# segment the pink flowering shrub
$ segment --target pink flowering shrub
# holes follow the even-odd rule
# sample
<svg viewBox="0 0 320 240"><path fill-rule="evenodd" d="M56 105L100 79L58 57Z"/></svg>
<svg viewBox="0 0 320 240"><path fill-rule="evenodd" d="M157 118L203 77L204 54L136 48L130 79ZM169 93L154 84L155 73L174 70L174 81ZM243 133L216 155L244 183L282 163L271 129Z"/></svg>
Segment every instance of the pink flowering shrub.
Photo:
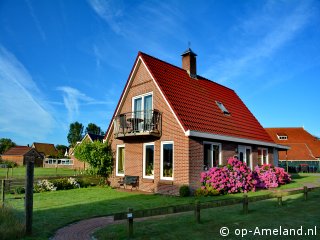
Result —
<svg viewBox="0 0 320 240"><path fill-rule="evenodd" d="M275 188L279 186L290 182L291 180L290 176L289 174L285 172L283 168L275 167L269 164L265 164L261 166L256 166L255 169L257 181L257 187L260 188Z"/></svg>
<svg viewBox="0 0 320 240"><path fill-rule="evenodd" d="M201 181L203 190L207 188L212 188L216 190L221 194L233 193L253 191L255 190L256 180L252 172L245 164L238 160L234 158L229 158L227 166L219 167L214 167L210 169L206 172L201 173Z"/></svg>
<svg viewBox="0 0 320 240"><path fill-rule="evenodd" d="M202 172L200 181L202 186L196 191L196 195L204 195L204 196L221 194L234 193L253 191L257 188L274 188L280 185L288 183L291 181L290 175L285 172L283 168L276 167L266 164L260 167L259 166L255 167L255 171L251 171L246 164L242 162L235 158L230 158L227 165L222 167L214 167L210 169L206 172Z"/></svg>

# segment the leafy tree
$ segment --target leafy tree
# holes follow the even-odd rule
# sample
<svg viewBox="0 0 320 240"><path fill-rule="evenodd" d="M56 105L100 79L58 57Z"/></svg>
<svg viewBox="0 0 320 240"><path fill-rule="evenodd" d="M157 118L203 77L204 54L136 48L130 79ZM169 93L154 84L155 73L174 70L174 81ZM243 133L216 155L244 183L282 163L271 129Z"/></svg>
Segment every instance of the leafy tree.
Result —
<svg viewBox="0 0 320 240"><path fill-rule="evenodd" d="M93 123L89 123L87 127L86 128L85 132L88 133L90 133L98 135L103 135L103 132L100 127Z"/></svg>
<svg viewBox="0 0 320 240"><path fill-rule="evenodd" d="M68 149L68 147L64 145L59 145L59 144L55 146L58 151L58 158L63 158L67 149Z"/></svg>
<svg viewBox="0 0 320 240"><path fill-rule="evenodd" d="M75 156L78 160L83 161L89 163L90 166L96 169L98 174L102 176L108 177L112 172L113 166L113 156L111 146L108 142L103 143L99 141L95 141L93 142L83 142L79 145L76 147L74 152Z"/></svg>
<svg viewBox="0 0 320 240"><path fill-rule="evenodd" d="M10 148L14 146L16 146L16 145L11 139L5 138L1 138L0 141L0 154L4 153L6 151Z"/></svg>
<svg viewBox="0 0 320 240"><path fill-rule="evenodd" d="M68 141L71 146L74 147L77 142L80 141L81 141L83 133L83 128L84 128L82 124L76 121L76 122L70 124L69 132L67 136Z"/></svg>

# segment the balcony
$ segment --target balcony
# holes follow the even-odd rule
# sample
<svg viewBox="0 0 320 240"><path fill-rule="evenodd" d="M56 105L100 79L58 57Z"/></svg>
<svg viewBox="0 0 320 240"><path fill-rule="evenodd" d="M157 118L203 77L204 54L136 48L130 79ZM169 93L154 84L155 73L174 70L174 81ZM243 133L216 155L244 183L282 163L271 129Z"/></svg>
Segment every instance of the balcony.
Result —
<svg viewBox="0 0 320 240"><path fill-rule="evenodd" d="M149 110L147 111L140 111L124 113L116 116L114 122L114 132L115 138L121 139L129 137L140 136L148 136L161 137L162 115L158 110Z"/></svg>

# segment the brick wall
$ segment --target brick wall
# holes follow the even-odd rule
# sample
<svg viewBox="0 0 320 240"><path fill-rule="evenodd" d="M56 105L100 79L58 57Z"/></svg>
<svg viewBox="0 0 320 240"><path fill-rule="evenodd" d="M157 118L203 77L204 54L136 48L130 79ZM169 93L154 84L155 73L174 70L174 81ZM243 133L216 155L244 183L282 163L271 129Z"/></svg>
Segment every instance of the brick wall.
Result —
<svg viewBox="0 0 320 240"><path fill-rule="evenodd" d="M9 161L14 162L18 164L18 166L23 166L24 164L24 156L17 156L11 155L13 156L9 155L2 155L2 160L7 161Z"/></svg>

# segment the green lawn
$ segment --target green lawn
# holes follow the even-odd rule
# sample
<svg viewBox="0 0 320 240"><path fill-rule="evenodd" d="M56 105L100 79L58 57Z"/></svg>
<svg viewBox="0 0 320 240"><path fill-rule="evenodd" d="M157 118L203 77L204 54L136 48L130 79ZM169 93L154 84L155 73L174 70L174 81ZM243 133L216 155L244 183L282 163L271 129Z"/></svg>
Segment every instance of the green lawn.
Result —
<svg viewBox="0 0 320 240"><path fill-rule="evenodd" d="M79 220L98 216L111 215L115 213L126 211L128 207L138 210L176 205L190 203L194 203L196 197L189 197L185 198L156 195L145 195L134 192L120 192L110 188L102 187L87 188L52 192L38 193L34 194L34 218L33 227L34 237L28 239L48 239L58 229L66 225ZM298 176L297 174L293 183L286 186L295 188L301 186L308 182L319 183L319 176L309 175ZM13 199L13 196L7 195L7 199L6 203L19 211L23 214L24 201L21 199ZM201 202L234 198L242 198L244 194L227 195L212 197L205 197L199 198ZM266 190L261 190L256 192L250 192L249 196L256 196L271 193ZM224 209L234 208L230 206Z"/></svg>
<svg viewBox="0 0 320 240"><path fill-rule="evenodd" d="M35 178L40 177L44 177L63 176L70 176L74 175L74 170L72 169L67 169L57 168L59 169L51 168L44 168L38 167L34 169L34 174ZM9 169L8 176L10 178L25 178L26 170L26 168L24 167L16 167L18 168ZM5 178L7 174L8 169L4 168L0 168L0 179Z"/></svg>
<svg viewBox="0 0 320 240"><path fill-rule="evenodd" d="M302 194L293 195L289 197L284 198L284 206L278 207L276 199L262 201L249 204L249 214L243 215L241 204L217 208L201 210L201 223L197 225L193 212L184 213L176 216L168 216L134 223L134 239L217 239L224 239L220 234L221 227L228 227L230 232L227 239L319 239L320 231L319 219L320 213L319 203L320 195L320 191L309 193L308 201L303 200ZM118 225L111 225L95 233L95 237L100 240L105 239L127 239L127 224L120 224ZM297 229L303 226L303 234L307 233L307 229L313 229L313 234L317 233L317 236L284 236L280 237L272 236L261 236L263 229L279 229L280 225L283 228L290 228ZM246 234L244 238L236 235L242 232Z"/></svg>

